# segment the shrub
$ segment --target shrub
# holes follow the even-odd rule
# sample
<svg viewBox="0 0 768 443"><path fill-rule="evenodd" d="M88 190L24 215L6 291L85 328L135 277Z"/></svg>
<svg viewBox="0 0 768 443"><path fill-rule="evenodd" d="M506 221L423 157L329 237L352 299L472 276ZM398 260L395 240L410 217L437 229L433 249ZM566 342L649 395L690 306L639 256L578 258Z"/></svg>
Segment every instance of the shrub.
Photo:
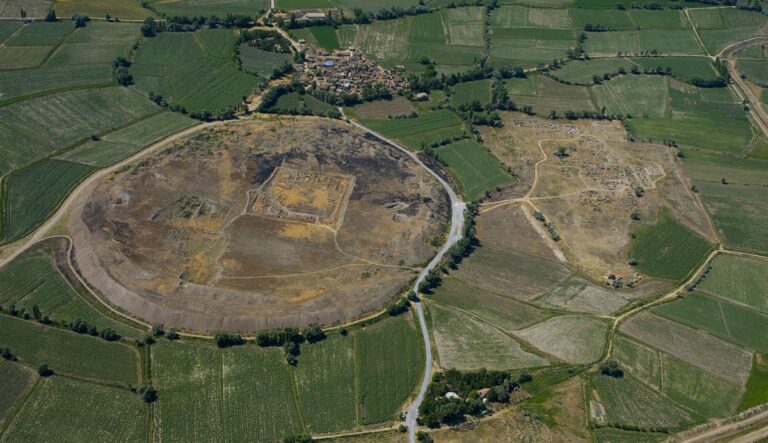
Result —
<svg viewBox="0 0 768 443"><path fill-rule="evenodd" d="M151 385L144 385L139 387L137 391L141 398L145 403L152 403L156 401L158 397L156 389Z"/></svg>
<svg viewBox="0 0 768 443"><path fill-rule="evenodd" d="M306 341L310 343L315 343L324 340L326 337L326 335L322 329L322 328L317 325L311 325L304 329L302 334Z"/></svg>
<svg viewBox="0 0 768 443"><path fill-rule="evenodd" d="M53 375L53 371L49 368L47 364L40 364L37 369L38 374L42 377L47 377Z"/></svg>
<svg viewBox="0 0 768 443"><path fill-rule="evenodd" d="M602 374L608 376L612 377L619 378L623 377L624 371L620 367L618 362L613 359L609 359L599 364L599 369Z"/></svg>
<svg viewBox="0 0 768 443"><path fill-rule="evenodd" d="M245 341L239 334L227 333L220 332L214 335L214 340L219 348L225 348L227 347L241 345L245 343Z"/></svg>
<svg viewBox="0 0 768 443"><path fill-rule="evenodd" d="M13 360L14 358L10 348L6 347L0 347L0 357L7 360Z"/></svg>

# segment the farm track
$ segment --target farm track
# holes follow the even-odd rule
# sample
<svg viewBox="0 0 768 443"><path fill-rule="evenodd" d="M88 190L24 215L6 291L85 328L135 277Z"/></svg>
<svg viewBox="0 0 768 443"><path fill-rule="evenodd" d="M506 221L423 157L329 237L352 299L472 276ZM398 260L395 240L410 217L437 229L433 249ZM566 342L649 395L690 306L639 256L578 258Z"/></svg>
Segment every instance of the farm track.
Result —
<svg viewBox="0 0 768 443"><path fill-rule="evenodd" d="M734 86L740 96L750 103L750 113L753 115L755 122L764 135L768 136L768 113L762 104L762 100L748 87L738 71L735 60L732 57L735 53L742 49L759 44L768 42L768 37L756 37L731 44L719 52L718 57L726 60L729 73Z"/></svg>

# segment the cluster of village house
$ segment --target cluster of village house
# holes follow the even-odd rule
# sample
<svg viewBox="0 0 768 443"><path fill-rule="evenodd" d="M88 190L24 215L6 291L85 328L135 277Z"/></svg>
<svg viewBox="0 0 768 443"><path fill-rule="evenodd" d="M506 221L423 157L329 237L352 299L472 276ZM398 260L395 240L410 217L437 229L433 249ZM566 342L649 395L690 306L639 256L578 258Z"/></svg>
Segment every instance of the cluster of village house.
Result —
<svg viewBox="0 0 768 443"><path fill-rule="evenodd" d="M405 89L406 81L401 71L396 69L388 70L383 68L353 48L329 52L307 48L303 40L298 40L302 47L306 49L304 61L294 67L304 84L316 84L318 89L336 93L362 93L364 87L380 84L386 87L389 91L393 92Z"/></svg>

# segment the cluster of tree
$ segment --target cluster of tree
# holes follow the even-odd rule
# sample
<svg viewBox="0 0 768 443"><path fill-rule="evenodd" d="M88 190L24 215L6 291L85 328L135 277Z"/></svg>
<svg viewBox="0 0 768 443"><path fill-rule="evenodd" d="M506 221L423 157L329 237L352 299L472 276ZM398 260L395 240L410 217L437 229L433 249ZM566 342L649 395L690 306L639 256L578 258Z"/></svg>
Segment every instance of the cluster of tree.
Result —
<svg viewBox="0 0 768 443"><path fill-rule="evenodd" d="M712 265L710 263L699 276L696 280L686 285L685 287L688 292L694 291L698 286L710 273L712 269ZM722 180L725 181L724 177Z"/></svg>
<svg viewBox="0 0 768 443"><path fill-rule="evenodd" d="M78 317L77 319L69 323L69 328L74 332L81 334L87 334L93 336L98 336L107 341L115 341L120 339L121 337L116 331L111 328L105 328L100 331L93 325L88 324L88 322Z"/></svg>
<svg viewBox="0 0 768 443"><path fill-rule="evenodd" d="M759 12L763 12L763 8L762 7L757 1L749 0L747 4L739 4L738 7L739 9L743 10Z"/></svg>
<svg viewBox="0 0 768 443"><path fill-rule="evenodd" d="M524 370L517 378L505 371L491 371L483 369L475 372L460 372L454 369L449 369L443 373L439 373L434 375L419 410L421 424L431 427L439 427L441 423L451 424L463 421L466 415L478 416L484 413L487 409L486 403L481 399L478 390L489 389L485 397L488 402L507 403L510 399L510 393L517 389L520 384L531 381L532 377ZM449 392L455 394L446 396Z"/></svg>
<svg viewBox="0 0 768 443"><path fill-rule="evenodd" d="M128 69L131 65L131 62L123 56L118 56L113 62L112 67L113 77L116 82L121 85L126 86L133 84L133 78Z"/></svg>
<svg viewBox="0 0 768 443"><path fill-rule="evenodd" d="M410 113L404 114L391 114L387 116L389 117L387 118L396 120L403 119L407 119L418 118L419 114L415 111L411 111Z"/></svg>
<svg viewBox="0 0 768 443"><path fill-rule="evenodd" d="M585 23L583 30L586 32L602 32L615 31L615 28L606 26L601 24L597 24L587 23L586 25Z"/></svg>
<svg viewBox="0 0 768 443"><path fill-rule="evenodd" d="M77 28L81 28L86 26L86 25L88 21L89 23L90 19L87 15L81 14L74 14L71 18L72 21L76 29Z"/></svg>
<svg viewBox="0 0 768 443"><path fill-rule="evenodd" d="M291 45L289 41L278 32L270 30L258 29L253 30L241 30L237 39L237 44L248 44L248 45L265 51L281 53L291 53Z"/></svg>
<svg viewBox="0 0 768 443"><path fill-rule="evenodd" d="M167 17L167 24L165 30L168 32L193 32L199 29L207 27L212 29L221 27L230 29L233 28L248 28L252 26L255 20L251 17L246 15L238 15L228 14L223 18L216 16L196 16L192 17L182 16L175 16Z"/></svg>
<svg viewBox="0 0 768 443"><path fill-rule="evenodd" d="M283 443L312 443L315 441L310 435L306 434L300 434L288 436L283 438Z"/></svg>
<svg viewBox="0 0 768 443"><path fill-rule="evenodd" d="M156 401L158 397L156 389L151 385L143 385L137 389L137 393L138 393L142 401L146 403L152 403Z"/></svg>
<svg viewBox="0 0 768 443"><path fill-rule="evenodd" d="M297 328L291 327L287 327L280 329L261 332L257 336L256 343L262 347L271 347L282 346L287 363L291 365L297 365L300 352L300 345L305 341L309 343L316 343L325 339L326 335L322 328L317 325L309 325L300 334Z"/></svg>
<svg viewBox="0 0 768 443"><path fill-rule="evenodd" d="M165 29L165 22L160 22L156 21L151 17L147 17L144 21L140 28L141 32L144 37L149 38L156 36L158 32L163 32Z"/></svg>
<svg viewBox="0 0 768 443"><path fill-rule="evenodd" d="M473 103L462 105L455 109L456 114L461 118L473 125L499 127L503 126L501 117L496 110L490 108L490 104L488 107L483 107L479 102L475 101ZM504 109L511 110L516 110L514 103L510 102L510 106Z"/></svg>
<svg viewBox="0 0 768 443"><path fill-rule="evenodd" d="M293 12L289 13L287 19L279 16L276 20L276 24L282 28L290 30L291 29L305 28L315 26L329 25L335 27L347 24L368 24L376 20L391 20L409 16L431 13L433 9L422 4L406 7L395 6L377 11L367 12L358 7L353 8L351 17L340 12L335 14L331 11L327 11L325 18L320 18L308 20L304 19L298 19Z"/></svg>
<svg viewBox="0 0 768 443"><path fill-rule="evenodd" d="M319 111L311 109L302 99L298 107L290 108L276 108L277 101L283 95L295 92L302 98L306 94L306 90L300 82L295 81L287 85L278 85L273 87L262 95L262 99L258 109L260 112L278 114L301 115L317 115L332 118L341 118L341 114L338 110L334 109L326 111ZM315 91L313 92L326 100L331 100L330 96L323 91ZM320 98L313 94L314 97Z"/></svg>
<svg viewBox="0 0 768 443"><path fill-rule="evenodd" d="M441 270L437 269L431 269L427 274L422 282L420 283L418 289L420 293L429 294L433 293L433 290L440 286L442 281L441 276Z"/></svg>
<svg viewBox="0 0 768 443"><path fill-rule="evenodd" d="M52 323L50 319L47 315L43 315L37 304L31 306L31 310L27 310L27 308L22 308L20 311L14 303L9 308L9 314L15 317L19 317L28 320L33 319L43 324L47 324ZM0 312L4 311L3 305L0 305Z"/></svg>
<svg viewBox="0 0 768 443"><path fill-rule="evenodd" d="M629 6L633 9L663 10L663 6L657 2L649 2L641 4L642 3L634 2ZM622 3L617 3L616 8L620 10L625 10L626 6ZM677 2L670 2L670 6L672 7L673 3ZM676 7L671 8L673 9L681 9ZM685 0L688 1L696 1L694 0Z"/></svg>
<svg viewBox="0 0 768 443"><path fill-rule="evenodd" d="M688 1L693 2L710 5L715 5L734 6L737 4L737 0L685 0Z"/></svg>
<svg viewBox="0 0 768 443"><path fill-rule="evenodd" d="M438 75L434 66L434 62L424 57L419 61L428 68L420 75L414 74L410 74L407 79L409 84L409 89L413 92L428 92L432 90L444 89L459 83L492 78L494 74L493 68L477 66L469 70L461 73L453 73L448 75L442 74ZM525 77L524 69L520 68L502 68L499 72L502 78Z"/></svg>
<svg viewBox="0 0 768 443"><path fill-rule="evenodd" d="M2 358L6 360L15 360L15 357L10 349L11 348L6 347L2 346L4 347L0 347L0 358Z"/></svg>
<svg viewBox="0 0 768 443"><path fill-rule="evenodd" d="M241 345L245 344L245 341L240 334L232 333L219 332L214 335L214 341L219 348L224 348Z"/></svg>
<svg viewBox="0 0 768 443"><path fill-rule="evenodd" d="M560 237L553 225L548 221L542 212L537 210L538 211L534 211L533 216L536 220L540 221L548 231L551 237L555 241L559 241Z"/></svg>
<svg viewBox="0 0 768 443"><path fill-rule="evenodd" d="M390 305L387 310L388 314L391 316L396 316L404 313L408 311L411 305L410 301L409 297L402 297L398 300ZM413 296L415 297L415 293Z"/></svg>
<svg viewBox="0 0 768 443"><path fill-rule="evenodd" d="M43 363L38 366L37 369L38 374L42 377L48 377L54 374L53 370L49 368L48 364Z"/></svg>
<svg viewBox="0 0 768 443"><path fill-rule="evenodd" d="M464 225L461 239L448 250L447 265L455 270L459 264L474 251L475 247L479 245L479 241L476 236L476 223L475 219L479 210L479 206L478 202L469 202L464 212Z"/></svg>
<svg viewBox="0 0 768 443"><path fill-rule="evenodd" d="M609 359L604 361L599 364L598 368L602 374L610 377L619 378L623 377L624 373L623 368L622 370L617 361L613 359Z"/></svg>
<svg viewBox="0 0 768 443"><path fill-rule="evenodd" d="M45 22L54 22L58 21L55 9L51 8L47 13L44 19ZM25 19L26 15L26 11L21 10L23 11L22 15Z"/></svg>

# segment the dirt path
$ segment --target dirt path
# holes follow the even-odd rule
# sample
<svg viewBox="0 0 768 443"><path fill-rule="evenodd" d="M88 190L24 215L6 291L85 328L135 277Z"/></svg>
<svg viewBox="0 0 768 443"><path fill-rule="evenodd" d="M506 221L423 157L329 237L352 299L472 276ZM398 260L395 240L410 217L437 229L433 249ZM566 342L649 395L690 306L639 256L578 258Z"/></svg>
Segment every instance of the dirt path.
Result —
<svg viewBox="0 0 768 443"><path fill-rule="evenodd" d="M768 136L768 113L762 103L761 98L757 97L752 90L741 77L736 65L736 60L732 58L735 53L742 49L759 44L768 42L768 37L755 37L727 46L717 56L726 60L729 73L734 86L739 96L746 99L750 104L750 112L754 118L755 122L764 135Z"/></svg>
<svg viewBox="0 0 768 443"><path fill-rule="evenodd" d="M734 440L731 442L755 442L761 439L768 437L768 410L759 413L742 420L726 424L716 424L714 428L693 436L683 439L682 443L704 443L722 440L756 424L764 423L764 427Z"/></svg>

